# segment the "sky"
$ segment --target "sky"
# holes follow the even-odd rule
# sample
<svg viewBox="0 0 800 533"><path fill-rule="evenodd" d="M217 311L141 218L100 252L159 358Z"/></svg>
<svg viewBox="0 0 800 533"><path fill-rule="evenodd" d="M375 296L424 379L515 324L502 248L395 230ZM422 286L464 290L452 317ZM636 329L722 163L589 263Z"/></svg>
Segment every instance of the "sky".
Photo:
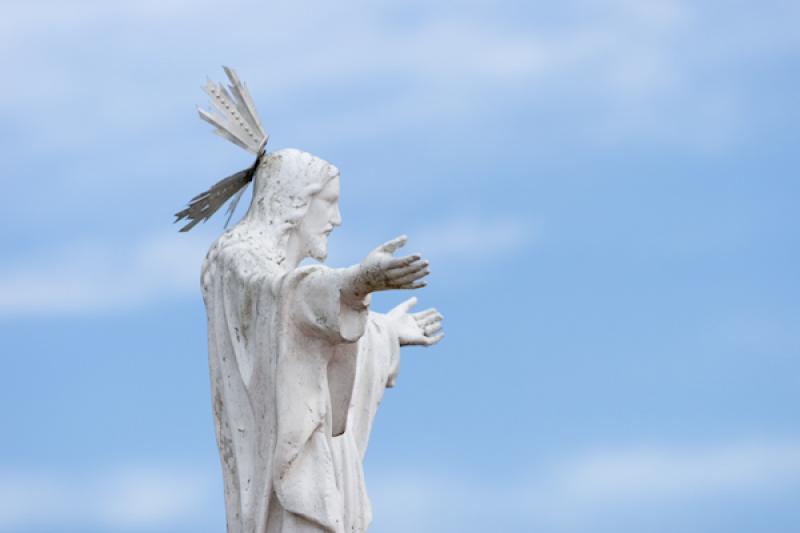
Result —
<svg viewBox="0 0 800 533"><path fill-rule="evenodd" d="M247 84L270 136L269 149L297 147L326 159L341 169L343 225L331 235L329 265L348 267L388 238L408 234L407 249L431 260L430 285L417 293L420 308L435 306L445 317L446 339L432 349L404 348L398 386L385 394L364 466L378 533L420 532L665 533L795 533L800 523L800 169L798 85L800 81L800 4L791 1L567 0L562 2L301 0L272 2L159 0L54 2L7 0L0 18L0 142L0 181L7 202L0 214L0 333L5 384L0 390L0 531L12 533L210 533L225 531L221 477L210 405L204 313L198 273L206 249L223 230L222 214L187 234L179 234L172 217L193 195L252 162L249 154L213 136L194 108L209 105L200 88L207 78L223 80L222 64L234 67ZM383 312L409 295L388 293L374 299L374 308Z"/></svg>

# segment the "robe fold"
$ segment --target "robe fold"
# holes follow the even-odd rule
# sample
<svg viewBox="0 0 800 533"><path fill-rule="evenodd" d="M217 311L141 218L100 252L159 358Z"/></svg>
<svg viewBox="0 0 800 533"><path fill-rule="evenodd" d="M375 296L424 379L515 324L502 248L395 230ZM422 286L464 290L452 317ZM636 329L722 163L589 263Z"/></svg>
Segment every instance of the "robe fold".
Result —
<svg viewBox="0 0 800 533"><path fill-rule="evenodd" d="M208 317L209 353L213 409L223 471L228 533L299 533L310 532L349 533L366 531L371 518L361 465L373 418L384 389L396 376L399 344L384 315L368 312L368 301L347 304L341 297L342 271L318 265L287 270L268 259L269 253L257 241L228 232L211 247L203 267L202 286Z"/></svg>

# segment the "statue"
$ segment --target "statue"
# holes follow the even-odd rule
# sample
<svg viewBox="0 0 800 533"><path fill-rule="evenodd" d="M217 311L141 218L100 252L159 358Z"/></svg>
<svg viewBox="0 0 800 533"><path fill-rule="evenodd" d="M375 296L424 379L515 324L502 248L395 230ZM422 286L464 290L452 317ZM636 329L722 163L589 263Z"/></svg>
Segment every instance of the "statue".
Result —
<svg viewBox="0 0 800 533"><path fill-rule="evenodd" d="M223 135L257 155L254 165L224 180L196 198L176 217L191 220L184 231L212 215L229 197L237 201L245 185L254 182L252 200L246 215L211 246L202 269L202 290L208 316L209 360L216 433L223 470L228 533L366 532L372 516L363 478L362 463L374 418L385 388L395 385L401 345L433 345L442 338L440 313L433 309L412 314L413 297L384 315L369 309L371 292L422 288L429 264L416 254L397 258L394 253L406 243L404 235L375 248L360 264L338 269L319 264L299 266L307 256L322 263L327 255L327 235L342 222L339 210L340 174L335 166L313 155L292 148L265 153L266 138L248 92L231 69L225 69L231 81L230 92L210 82L206 88L223 118L200 111Z"/></svg>

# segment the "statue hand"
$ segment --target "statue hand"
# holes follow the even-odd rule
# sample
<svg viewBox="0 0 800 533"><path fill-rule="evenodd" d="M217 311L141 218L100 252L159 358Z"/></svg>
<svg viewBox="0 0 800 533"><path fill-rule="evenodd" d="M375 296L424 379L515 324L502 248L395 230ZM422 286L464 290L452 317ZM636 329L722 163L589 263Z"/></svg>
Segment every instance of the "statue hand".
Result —
<svg viewBox="0 0 800 533"><path fill-rule="evenodd" d="M428 263L417 254L399 258L394 257L393 253L407 242L407 236L401 236L383 244L371 252L358 266L354 282L355 293L369 293L377 291L397 289L415 289L424 287L426 283L420 280L429 274Z"/></svg>
<svg viewBox="0 0 800 533"><path fill-rule="evenodd" d="M417 313L409 313L410 308L417 304L417 299L412 297L391 310L387 315L397 334L401 345L415 345L430 346L440 341L444 336L441 324L443 317L433 308Z"/></svg>

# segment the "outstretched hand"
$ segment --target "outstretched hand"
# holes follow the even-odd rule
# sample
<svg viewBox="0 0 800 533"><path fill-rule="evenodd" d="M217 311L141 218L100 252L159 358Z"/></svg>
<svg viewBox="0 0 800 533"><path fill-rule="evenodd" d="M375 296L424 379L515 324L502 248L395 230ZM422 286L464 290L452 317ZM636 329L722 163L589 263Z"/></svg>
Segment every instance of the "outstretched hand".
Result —
<svg viewBox="0 0 800 533"><path fill-rule="evenodd" d="M444 318L433 308L417 313L408 312L417 302L416 298L412 297L391 310L387 316L393 324L401 345L415 345L430 346L440 341L444 336L441 323Z"/></svg>
<svg viewBox="0 0 800 533"><path fill-rule="evenodd" d="M371 252L356 268L352 284L354 297L362 297L371 292L398 289L416 289L424 287L426 283L420 280L429 274L428 262L421 259L420 255L416 254L398 258L394 257L393 253L407 242L407 236L400 236L383 244Z"/></svg>

